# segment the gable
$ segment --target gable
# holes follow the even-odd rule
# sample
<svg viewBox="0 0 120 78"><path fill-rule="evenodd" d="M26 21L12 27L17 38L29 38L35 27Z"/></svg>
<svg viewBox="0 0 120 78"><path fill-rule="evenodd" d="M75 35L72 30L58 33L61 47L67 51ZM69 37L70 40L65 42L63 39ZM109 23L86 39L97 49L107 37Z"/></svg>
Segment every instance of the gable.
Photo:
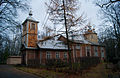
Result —
<svg viewBox="0 0 120 78"><path fill-rule="evenodd" d="M67 41L65 37L61 35L58 39L58 40L66 42Z"/></svg>

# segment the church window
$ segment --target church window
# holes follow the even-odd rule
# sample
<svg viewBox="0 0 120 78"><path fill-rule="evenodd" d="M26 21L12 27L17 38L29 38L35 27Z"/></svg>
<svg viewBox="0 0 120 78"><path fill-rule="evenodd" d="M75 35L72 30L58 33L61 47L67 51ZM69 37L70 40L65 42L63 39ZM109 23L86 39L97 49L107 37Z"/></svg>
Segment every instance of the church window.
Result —
<svg viewBox="0 0 120 78"><path fill-rule="evenodd" d="M101 48L101 56L103 59L104 55L104 50L105 49Z"/></svg>
<svg viewBox="0 0 120 78"><path fill-rule="evenodd" d="M88 56L89 58L90 54L90 46L87 46L86 49L86 56Z"/></svg>
<svg viewBox="0 0 120 78"><path fill-rule="evenodd" d="M31 30L35 30L35 23L32 23L31 26Z"/></svg>
<svg viewBox="0 0 120 78"><path fill-rule="evenodd" d="M49 52L48 51L46 55L47 59L50 59L51 57L51 53Z"/></svg>
<svg viewBox="0 0 120 78"><path fill-rule="evenodd" d="M56 59L59 59L60 57L60 53L58 52L56 52Z"/></svg>
<svg viewBox="0 0 120 78"><path fill-rule="evenodd" d="M95 46L94 49L94 55L97 56L98 56L98 47Z"/></svg>
<svg viewBox="0 0 120 78"><path fill-rule="evenodd" d="M67 58L67 52L64 52L64 58Z"/></svg>
<svg viewBox="0 0 120 78"><path fill-rule="evenodd" d="M80 49L80 44L77 44L76 47L76 49Z"/></svg>

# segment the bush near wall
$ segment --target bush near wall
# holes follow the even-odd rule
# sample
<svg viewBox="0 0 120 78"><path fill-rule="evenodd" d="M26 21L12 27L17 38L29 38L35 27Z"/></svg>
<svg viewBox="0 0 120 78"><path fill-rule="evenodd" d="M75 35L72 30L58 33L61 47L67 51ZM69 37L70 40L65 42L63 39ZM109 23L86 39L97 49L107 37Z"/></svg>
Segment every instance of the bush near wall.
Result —
<svg viewBox="0 0 120 78"><path fill-rule="evenodd" d="M32 59L28 60L28 66L31 67L39 67L40 65L40 60L36 59Z"/></svg>
<svg viewBox="0 0 120 78"><path fill-rule="evenodd" d="M75 71L80 70L89 69L87 68L95 66L100 63L100 58L98 57L79 57L81 58L76 58L76 59L75 63L72 63L72 70L77 70ZM68 67L69 65L67 60L55 59L46 59L45 62L45 66L50 69L55 68L57 68ZM28 66L33 67L40 67L41 66L40 61L41 60L32 59L34 60L28 60Z"/></svg>
<svg viewBox="0 0 120 78"><path fill-rule="evenodd" d="M67 61L64 61L60 59L47 59L46 61L46 65L49 67L56 67L54 68L64 67L68 66L68 65Z"/></svg>
<svg viewBox="0 0 120 78"><path fill-rule="evenodd" d="M65 58L64 60L58 59L46 59L45 62L45 66L48 68L54 68L52 67L56 68L69 66L68 65L67 60ZM40 61L40 60L35 59L31 59L29 60L28 61L28 66L31 67L40 67L41 66Z"/></svg>
<svg viewBox="0 0 120 78"><path fill-rule="evenodd" d="M100 63L100 58L99 57L80 57L80 58L76 58L76 62L75 62L75 65L78 64L78 66L75 66L75 67L79 67L79 69L83 70L83 69L88 69L89 67L92 67L95 66ZM74 64L73 64L74 65ZM74 67L74 66L73 66ZM76 68L77 69L77 68Z"/></svg>

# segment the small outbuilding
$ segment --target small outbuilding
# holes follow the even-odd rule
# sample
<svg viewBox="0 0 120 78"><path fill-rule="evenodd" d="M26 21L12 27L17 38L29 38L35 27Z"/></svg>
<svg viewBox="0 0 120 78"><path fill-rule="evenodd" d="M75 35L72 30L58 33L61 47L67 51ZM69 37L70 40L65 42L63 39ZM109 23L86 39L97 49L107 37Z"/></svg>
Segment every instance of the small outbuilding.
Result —
<svg viewBox="0 0 120 78"><path fill-rule="evenodd" d="M9 56L7 60L7 64L21 64L21 56Z"/></svg>

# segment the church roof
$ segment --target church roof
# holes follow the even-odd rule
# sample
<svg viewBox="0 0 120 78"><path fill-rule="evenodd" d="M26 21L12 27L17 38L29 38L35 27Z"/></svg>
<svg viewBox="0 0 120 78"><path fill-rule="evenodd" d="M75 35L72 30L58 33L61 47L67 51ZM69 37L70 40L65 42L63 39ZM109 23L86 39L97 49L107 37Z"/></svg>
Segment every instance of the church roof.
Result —
<svg viewBox="0 0 120 78"><path fill-rule="evenodd" d="M68 50L68 49L64 42L57 39L61 36L59 34L57 35L49 36L44 38L43 40L39 40L38 43L39 48L46 49L60 50Z"/></svg>
<svg viewBox="0 0 120 78"><path fill-rule="evenodd" d="M74 35L73 37L71 36L70 35L69 39L77 43L90 44L92 44L87 40L85 39L83 34L79 34L81 35Z"/></svg>
<svg viewBox="0 0 120 78"><path fill-rule="evenodd" d="M95 43L85 39L84 35L82 34L79 35L76 35L68 37L70 38L68 39L72 42L83 44L85 44L96 45L99 46L97 45L103 46L105 45L100 45L99 43ZM66 37L64 35L63 37L66 39Z"/></svg>
<svg viewBox="0 0 120 78"><path fill-rule="evenodd" d="M56 40L50 39L51 40L47 40L42 42L38 42L39 49L40 48L49 49L53 49L64 50L68 50L67 46L63 43L63 41Z"/></svg>

